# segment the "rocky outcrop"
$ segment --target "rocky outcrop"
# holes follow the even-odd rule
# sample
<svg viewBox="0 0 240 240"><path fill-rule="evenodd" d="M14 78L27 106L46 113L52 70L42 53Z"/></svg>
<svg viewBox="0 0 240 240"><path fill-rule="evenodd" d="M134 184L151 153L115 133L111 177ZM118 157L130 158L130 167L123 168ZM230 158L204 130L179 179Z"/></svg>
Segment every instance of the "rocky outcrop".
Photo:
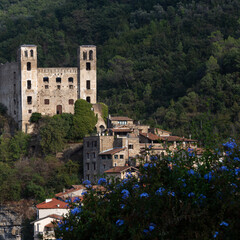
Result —
<svg viewBox="0 0 240 240"><path fill-rule="evenodd" d="M34 215L36 211L34 207L32 202L24 200L17 202L13 202L1 205L0 206L0 240L22 240L24 239L23 234L23 230L26 219L30 219L35 216ZM33 226L30 227L33 228Z"/></svg>

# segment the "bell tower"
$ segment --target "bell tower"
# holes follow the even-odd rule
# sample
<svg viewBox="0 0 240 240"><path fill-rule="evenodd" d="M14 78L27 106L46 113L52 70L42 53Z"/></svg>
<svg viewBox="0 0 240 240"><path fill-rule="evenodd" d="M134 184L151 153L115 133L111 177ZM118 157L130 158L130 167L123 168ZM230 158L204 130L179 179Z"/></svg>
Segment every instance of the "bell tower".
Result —
<svg viewBox="0 0 240 240"><path fill-rule="evenodd" d="M37 77L37 46L33 45L22 45L19 50L18 53L18 60L20 72L20 76L21 106L21 116L19 120L19 126L24 132L28 133L29 131L29 124L30 126L29 120L33 112L37 112L37 92L38 88Z"/></svg>
<svg viewBox="0 0 240 240"><path fill-rule="evenodd" d="M79 87L78 88L78 98L80 98L85 100L94 105L97 101L97 96L96 65L97 61L96 56L96 46L92 45L83 45L79 47L78 54L78 83Z"/></svg>

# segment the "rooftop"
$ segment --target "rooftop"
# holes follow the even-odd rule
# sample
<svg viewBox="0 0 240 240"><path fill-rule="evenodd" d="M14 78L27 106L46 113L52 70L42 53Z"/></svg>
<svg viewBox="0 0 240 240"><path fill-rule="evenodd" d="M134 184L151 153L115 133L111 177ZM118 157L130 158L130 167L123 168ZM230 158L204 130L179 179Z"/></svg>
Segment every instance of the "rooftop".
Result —
<svg viewBox="0 0 240 240"><path fill-rule="evenodd" d="M123 171L125 171L129 169L131 169L138 170L136 168L129 166L117 166L115 167L105 171L105 173L119 173Z"/></svg>
<svg viewBox="0 0 240 240"><path fill-rule="evenodd" d="M112 155L126 149L125 147L120 147L122 148L113 148L100 152L99 155Z"/></svg>
<svg viewBox="0 0 240 240"><path fill-rule="evenodd" d="M41 203L36 206L39 209L67 209L68 207L67 208L67 203L64 202L56 199L54 198L47 200Z"/></svg>
<svg viewBox="0 0 240 240"><path fill-rule="evenodd" d="M115 117L111 117L110 120L113 121L133 121L133 119L127 117L121 116L117 116Z"/></svg>

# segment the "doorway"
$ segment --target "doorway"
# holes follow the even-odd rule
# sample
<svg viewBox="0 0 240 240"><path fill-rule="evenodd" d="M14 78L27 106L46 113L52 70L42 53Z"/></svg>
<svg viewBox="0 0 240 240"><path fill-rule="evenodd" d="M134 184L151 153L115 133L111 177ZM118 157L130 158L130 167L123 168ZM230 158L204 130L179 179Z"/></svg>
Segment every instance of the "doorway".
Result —
<svg viewBox="0 0 240 240"><path fill-rule="evenodd" d="M62 114L62 105L57 105L57 114Z"/></svg>

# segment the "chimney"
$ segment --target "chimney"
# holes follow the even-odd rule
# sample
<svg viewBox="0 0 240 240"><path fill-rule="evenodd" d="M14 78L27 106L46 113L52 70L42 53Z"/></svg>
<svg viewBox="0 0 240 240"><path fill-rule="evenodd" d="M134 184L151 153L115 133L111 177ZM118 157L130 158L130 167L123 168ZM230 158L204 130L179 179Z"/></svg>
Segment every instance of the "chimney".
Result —
<svg viewBox="0 0 240 240"><path fill-rule="evenodd" d="M47 199L46 198L45 203L51 202L53 200L51 199Z"/></svg>

